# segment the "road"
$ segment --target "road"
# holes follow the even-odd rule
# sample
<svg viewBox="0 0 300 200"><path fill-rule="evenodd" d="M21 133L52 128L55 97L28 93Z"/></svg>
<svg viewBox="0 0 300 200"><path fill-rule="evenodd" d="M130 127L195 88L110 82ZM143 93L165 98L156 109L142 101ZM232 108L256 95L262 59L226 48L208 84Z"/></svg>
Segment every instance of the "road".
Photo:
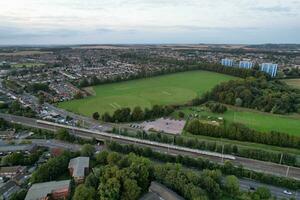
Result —
<svg viewBox="0 0 300 200"><path fill-rule="evenodd" d="M100 140L105 140L109 139L120 143L127 144L134 144L146 147L149 147L154 150L170 154L179 155L187 155L193 157L202 157L218 163L223 163L224 159L218 156L206 155L189 151L183 150L175 150L177 146L158 143L162 145L159 146L151 144L149 141L148 144L140 143L135 141L123 140L124 136L119 136L119 138L115 135L113 135L114 138L103 135L101 135L101 132L88 130L88 129L75 130L75 127L68 127L70 133L82 137L89 138L94 137ZM230 161L236 166L242 165L245 168L252 170L280 176L285 176L299 180L300 180L300 168L286 166L273 163L244 158L236 157L236 159ZM5 114L0 114L0 117L5 118L6 120L37 128L45 129L54 131L60 128L56 126L57 127L43 125L37 123L36 119L34 119L23 117ZM130 138L131 140L134 138Z"/></svg>
<svg viewBox="0 0 300 200"><path fill-rule="evenodd" d="M288 195L283 193L284 190L286 190L286 188L282 188L269 185L256 182L251 180L243 179L239 179L240 187L241 190L245 191L249 191L251 187L255 189L256 189L259 187L265 187L269 189L272 195L277 197L279 199L285 198L288 199L292 198L292 197L296 199L296 200L300 200L300 195L298 195L297 191L293 191L289 190L291 193L292 191L292 195Z"/></svg>
<svg viewBox="0 0 300 200"><path fill-rule="evenodd" d="M41 146L46 147L51 149L54 148L60 148L75 152L76 151L80 151L82 147L82 145L65 142L59 140L49 139L51 140L39 139L26 139L32 142L32 144L36 144L37 146ZM94 146L96 151L101 151L99 150L104 149L100 146L96 145Z"/></svg>

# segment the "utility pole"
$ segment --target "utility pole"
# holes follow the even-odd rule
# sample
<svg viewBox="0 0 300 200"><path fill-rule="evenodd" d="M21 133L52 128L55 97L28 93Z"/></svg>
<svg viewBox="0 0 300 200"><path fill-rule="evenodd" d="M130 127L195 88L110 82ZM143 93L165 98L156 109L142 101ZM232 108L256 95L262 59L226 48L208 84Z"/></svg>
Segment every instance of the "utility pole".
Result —
<svg viewBox="0 0 300 200"><path fill-rule="evenodd" d="M224 144L222 144L222 164L224 161L224 154L223 156L224 150Z"/></svg>
<svg viewBox="0 0 300 200"><path fill-rule="evenodd" d="M290 166L287 166L286 177L287 177L289 172Z"/></svg>
<svg viewBox="0 0 300 200"><path fill-rule="evenodd" d="M282 164L283 154L282 152L281 155L281 156L279 164Z"/></svg>

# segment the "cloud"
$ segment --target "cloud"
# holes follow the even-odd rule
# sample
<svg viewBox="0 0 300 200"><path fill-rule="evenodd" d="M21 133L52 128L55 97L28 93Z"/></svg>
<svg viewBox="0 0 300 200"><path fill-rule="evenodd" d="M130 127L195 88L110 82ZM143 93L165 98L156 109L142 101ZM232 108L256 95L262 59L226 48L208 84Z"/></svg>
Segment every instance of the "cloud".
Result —
<svg viewBox="0 0 300 200"><path fill-rule="evenodd" d="M278 38L278 42L292 39L297 42L297 38L287 36L288 33L293 34L293 29L300 28L300 13L298 12L300 8L300 0L216 0L212 1L208 0L99 0L53 0L49 1L33 0L11 0L7 1L0 1L0 43L12 42L14 37L27 42L34 42L51 41L55 39L58 41L77 41L77 43L93 40L100 41L105 38L106 41L147 41L147 37L150 41L156 40L159 41L171 39L174 41L198 41L197 33L202 38L209 38L209 40L228 42L233 39L230 35L242 34L237 38L246 38L242 35L250 33L258 38L249 36L254 42L265 38L262 30L266 30L273 27L290 31ZM193 36L191 40L184 37L189 37Z"/></svg>
<svg viewBox="0 0 300 200"><path fill-rule="evenodd" d="M290 12L292 9L290 7L286 7L278 5L279 6L265 7L253 7L252 9L254 10L266 12L285 12L283 13Z"/></svg>

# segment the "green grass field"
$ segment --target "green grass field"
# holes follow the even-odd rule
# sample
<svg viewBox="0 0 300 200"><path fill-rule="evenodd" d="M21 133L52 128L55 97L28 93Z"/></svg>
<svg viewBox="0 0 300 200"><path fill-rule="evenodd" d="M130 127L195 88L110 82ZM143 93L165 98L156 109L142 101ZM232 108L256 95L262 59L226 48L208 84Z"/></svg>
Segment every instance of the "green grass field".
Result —
<svg viewBox="0 0 300 200"><path fill-rule="evenodd" d="M203 71L191 71L189 72L185 72L148 78L117 83L102 85L93 87L95 96L91 96L84 99L74 100L60 103L59 107L66 109L73 112L91 116L93 112L105 113L106 111L111 113L115 110L121 107L129 107L133 108L135 106L150 107L156 104L164 105L184 103L209 90L219 83L233 79L237 79L234 77L218 73Z"/></svg>
<svg viewBox="0 0 300 200"><path fill-rule="evenodd" d="M188 108L182 109L183 112L187 114L192 113L200 115L200 116L223 117L226 124L230 123L235 122L241 123L251 128L261 131L276 131L288 133L294 135L300 135L300 115L296 114L290 115L277 115L244 108L239 108L230 106L227 112L223 114L219 114L213 113L204 108L205 109L200 109L200 107L194 107L194 109ZM179 111L175 111L177 112L172 115L176 117ZM199 110L198 112L195 110Z"/></svg>
<svg viewBox="0 0 300 200"><path fill-rule="evenodd" d="M299 89L300 89L300 79L285 79L284 82L285 82L292 87Z"/></svg>

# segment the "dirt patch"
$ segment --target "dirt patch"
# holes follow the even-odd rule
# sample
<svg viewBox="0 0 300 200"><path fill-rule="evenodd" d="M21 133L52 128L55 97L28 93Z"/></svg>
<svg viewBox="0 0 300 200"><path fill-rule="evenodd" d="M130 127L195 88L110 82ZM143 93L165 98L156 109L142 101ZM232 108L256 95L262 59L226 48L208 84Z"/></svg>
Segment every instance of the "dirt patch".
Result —
<svg viewBox="0 0 300 200"><path fill-rule="evenodd" d="M86 87L81 89L83 90L87 93L89 94L87 95L96 96L96 93L93 87Z"/></svg>

